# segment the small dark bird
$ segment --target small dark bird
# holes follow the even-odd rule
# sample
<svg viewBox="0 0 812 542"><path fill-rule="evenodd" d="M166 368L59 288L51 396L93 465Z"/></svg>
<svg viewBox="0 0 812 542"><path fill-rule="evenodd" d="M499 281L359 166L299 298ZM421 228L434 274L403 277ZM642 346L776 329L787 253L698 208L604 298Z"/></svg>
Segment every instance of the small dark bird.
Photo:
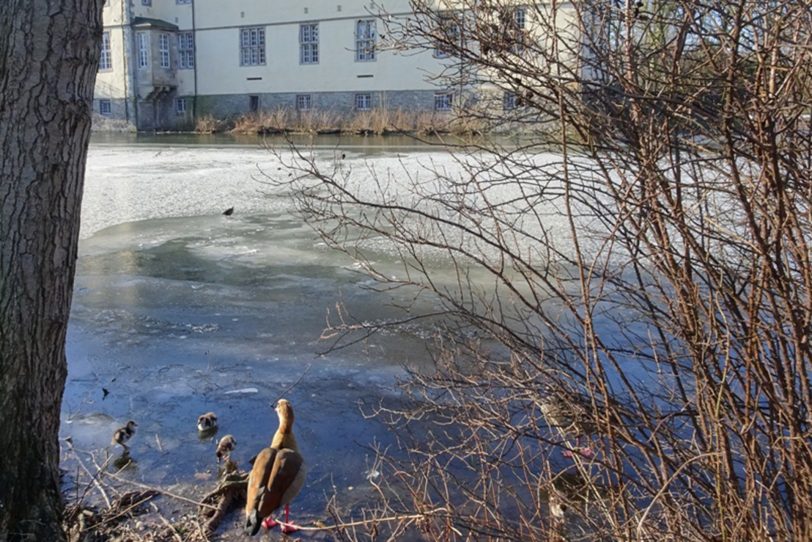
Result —
<svg viewBox="0 0 812 542"><path fill-rule="evenodd" d="M231 207L227 209L222 213L225 216L230 216L232 215L234 211L234 207Z"/></svg>
<svg viewBox="0 0 812 542"><path fill-rule="evenodd" d="M230 457L230 453L236 448L237 442L235 438L231 435L226 435L221 438L216 449L216 453L218 464L224 457L227 462Z"/></svg>
<svg viewBox="0 0 812 542"><path fill-rule="evenodd" d="M197 429L201 432L207 432L212 431L217 428L217 416L212 412L208 412L198 417Z"/></svg>
<svg viewBox="0 0 812 542"><path fill-rule="evenodd" d="M341 159L345 159L346 157L346 153L342 153L341 155Z"/></svg>
<svg viewBox="0 0 812 542"><path fill-rule="evenodd" d="M103 396L103 400L106 399L107 395L109 395L109 390L103 387L102 388Z"/></svg>
<svg viewBox="0 0 812 542"><path fill-rule="evenodd" d="M119 444L126 452L128 449L127 442L131 439L135 432L135 428L138 425L133 420L129 420L126 425L116 430L113 436L111 443L113 445Z"/></svg>
<svg viewBox="0 0 812 542"><path fill-rule="evenodd" d="M306 471L303 458L299 452L297 443L292 431L294 416L292 407L288 401L282 399L276 405L275 409L279 419L279 427L273 437L271 446L260 451L253 463L248 482L245 512L246 517L245 532L252 536L258 532L261 525L270 530L278 524L271 515L278 508L285 507L285 523L282 527L282 533L288 534L299 530L289 522L289 503L298 495L304 483Z"/></svg>

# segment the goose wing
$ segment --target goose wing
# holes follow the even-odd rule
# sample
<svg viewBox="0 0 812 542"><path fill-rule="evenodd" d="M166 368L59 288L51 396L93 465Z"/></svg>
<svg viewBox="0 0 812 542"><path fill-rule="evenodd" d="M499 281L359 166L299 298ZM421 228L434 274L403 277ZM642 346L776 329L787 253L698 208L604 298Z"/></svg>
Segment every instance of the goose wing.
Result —
<svg viewBox="0 0 812 542"><path fill-rule="evenodd" d="M260 527L262 520L267 514L260 513L260 504L263 499L268 482L273 468L276 462L275 460L278 451L274 448L264 448L256 457L253 461L252 469L249 475L248 482L246 504L245 508L246 522L245 529L248 534L253 535L257 533Z"/></svg>
<svg viewBox="0 0 812 542"><path fill-rule="evenodd" d="M302 456L295 450L284 448L277 452L274 458L273 466L267 481L267 490L260 497L258 508L258 515L263 518L271 514L279 507L289 503L298 493L301 488L303 479L300 475L304 472Z"/></svg>

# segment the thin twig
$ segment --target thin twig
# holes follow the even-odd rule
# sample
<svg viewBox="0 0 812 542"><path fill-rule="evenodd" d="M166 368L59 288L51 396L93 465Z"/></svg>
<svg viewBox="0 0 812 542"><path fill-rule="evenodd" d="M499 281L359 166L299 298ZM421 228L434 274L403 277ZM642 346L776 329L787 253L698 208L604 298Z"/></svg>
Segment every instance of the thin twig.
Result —
<svg viewBox="0 0 812 542"><path fill-rule="evenodd" d="M100 493L106 504L109 509L111 506L111 502L102 484L98 481L98 477L108 465L110 460L109 456L102 466L97 465L98 469L95 474L92 474L86 466L80 457L77 450L73 446L72 442L67 441L70 450L77 461L77 463L84 472L90 477L91 481ZM79 500L81 503L87 491L86 489Z"/></svg>
<svg viewBox="0 0 812 542"><path fill-rule="evenodd" d="M410 521L420 519L437 514L441 512L447 512L446 508L442 507L424 513L397 515L380 518L376 518L365 520L359 520L346 523L338 523L334 525L316 526L311 527L303 526L277 521L278 524L284 527L292 527L300 531L308 531L312 532L323 531L329 531L372 524L383 523L398 521Z"/></svg>
<svg viewBox="0 0 812 542"><path fill-rule="evenodd" d="M296 381L285 389L271 404L273 407L280 400L284 398L286 394L301 382L304 377L309 371L312 365L313 364L308 364L304 371Z"/></svg>
<svg viewBox="0 0 812 542"><path fill-rule="evenodd" d="M124 509L113 515L104 519L92 527L96 529L101 526L111 523L119 518L126 516L130 512L139 506L145 503L154 497L154 495L149 495L144 498L132 504Z"/></svg>
<svg viewBox="0 0 812 542"><path fill-rule="evenodd" d="M172 525L163 515L159 514L158 516L160 520L164 523L171 532L174 539L179 542L183 542L183 540Z"/></svg>

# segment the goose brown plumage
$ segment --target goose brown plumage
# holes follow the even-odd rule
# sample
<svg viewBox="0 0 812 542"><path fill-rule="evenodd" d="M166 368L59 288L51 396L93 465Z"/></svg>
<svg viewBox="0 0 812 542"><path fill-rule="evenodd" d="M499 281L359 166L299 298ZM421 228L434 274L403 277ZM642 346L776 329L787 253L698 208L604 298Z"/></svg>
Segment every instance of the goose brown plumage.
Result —
<svg viewBox="0 0 812 542"><path fill-rule="evenodd" d="M274 406L279 420L279 427L274 435L270 446L260 451L254 460L248 481L247 496L245 511L246 519L245 529L247 534L255 535L261 526L271 529L278 524L270 515L282 506L285 510L285 523L281 530L287 534L298 530L289 523L289 504L301 490L305 477L305 466L292 430L294 415L292 407L287 400L282 399Z"/></svg>
<svg viewBox="0 0 812 542"><path fill-rule="evenodd" d="M126 452L128 449L127 442L131 439L135 432L135 427L137 427L137 423L133 420L129 420L126 425L116 430L111 441L112 446L113 445L119 444Z"/></svg>
<svg viewBox="0 0 812 542"><path fill-rule="evenodd" d="M574 437L576 444L576 449L568 449L564 451L564 457L573 457L576 451L582 458L590 458L595 454L590 446L580 446L581 437L594 432L594 424L591 423L588 408L584 403L585 399L576 395L559 393L550 393L540 402L540 409L550 428L558 431L563 435L570 435Z"/></svg>
<svg viewBox="0 0 812 542"><path fill-rule="evenodd" d="M237 442L235 438L229 434L221 438L217 446L216 451L216 455L218 464L224 457L227 461L230 457L231 452L236 448Z"/></svg>

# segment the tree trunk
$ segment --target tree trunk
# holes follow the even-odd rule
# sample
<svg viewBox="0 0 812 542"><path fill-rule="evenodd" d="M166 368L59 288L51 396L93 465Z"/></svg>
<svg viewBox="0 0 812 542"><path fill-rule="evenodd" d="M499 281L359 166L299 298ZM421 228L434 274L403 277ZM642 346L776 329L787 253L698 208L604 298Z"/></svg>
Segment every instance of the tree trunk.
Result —
<svg viewBox="0 0 812 542"><path fill-rule="evenodd" d="M0 540L64 540L60 519L59 454L58 434L61 402L67 370L64 346L72 293L80 218L80 208L91 119L90 114L99 54L102 0L2 0L0 7L0 414Z"/></svg>

